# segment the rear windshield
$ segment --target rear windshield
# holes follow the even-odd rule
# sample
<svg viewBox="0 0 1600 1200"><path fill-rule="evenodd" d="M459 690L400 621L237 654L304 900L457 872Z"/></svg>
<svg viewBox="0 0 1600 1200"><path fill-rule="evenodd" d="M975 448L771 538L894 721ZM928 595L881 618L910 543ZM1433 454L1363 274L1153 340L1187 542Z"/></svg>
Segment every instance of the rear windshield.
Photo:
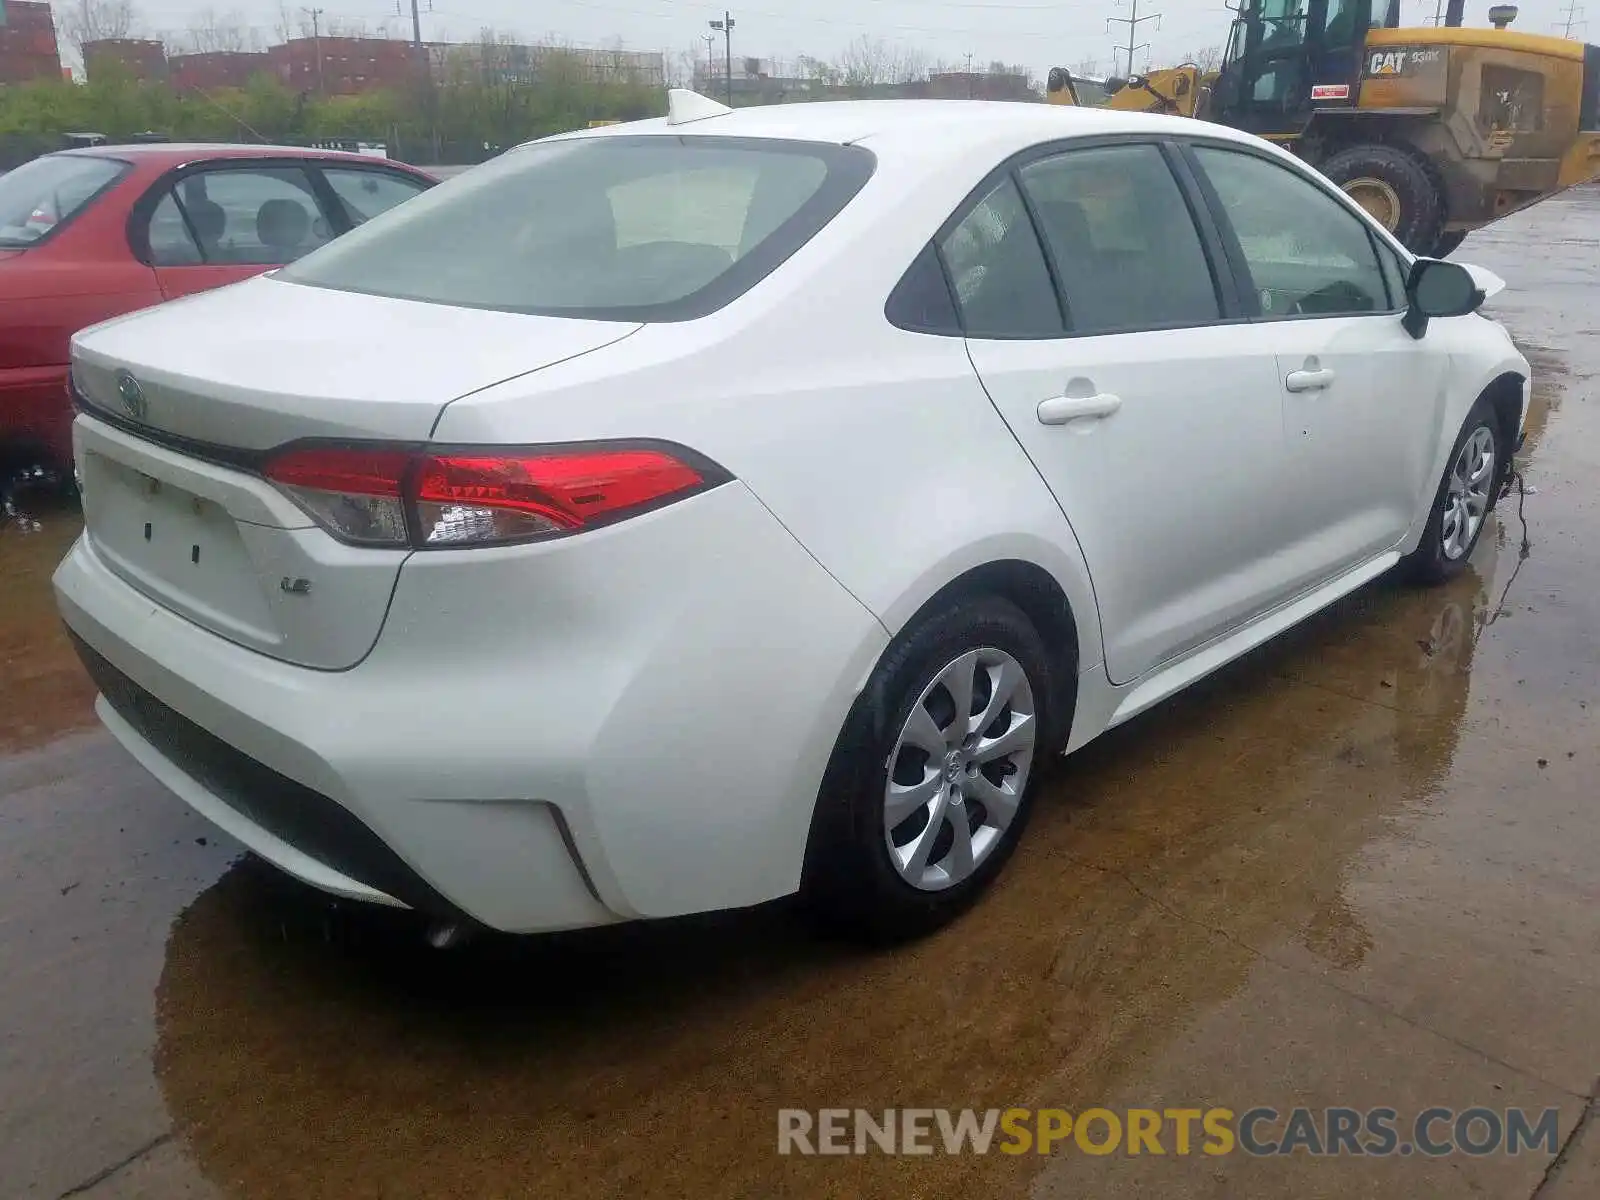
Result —
<svg viewBox="0 0 1600 1200"><path fill-rule="evenodd" d="M0 176L0 248L21 248L33 245L64 226L94 198L129 170L128 164L113 159L73 155L53 155L38 158Z"/></svg>
<svg viewBox="0 0 1600 1200"><path fill-rule="evenodd" d="M659 321L691 319L717 310L766 276L836 215L871 175L875 159L866 149L817 143L751 139L633 135L576 139L528 145L395 208L278 273L278 278L321 287L467 307L601 319Z"/></svg>

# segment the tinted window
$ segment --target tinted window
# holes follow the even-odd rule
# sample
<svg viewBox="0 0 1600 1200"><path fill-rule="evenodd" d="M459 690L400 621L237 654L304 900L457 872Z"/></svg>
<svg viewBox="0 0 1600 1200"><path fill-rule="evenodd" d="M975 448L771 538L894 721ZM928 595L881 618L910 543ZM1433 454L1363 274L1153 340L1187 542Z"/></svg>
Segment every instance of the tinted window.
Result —
<svg viewBox="0 0 1600 1200"><path fill-rule="evenodd" d="M1158 147L1147 145L1125 145L1075 151L1029 165L1020 173L1067 296L1069 324L1074 332L1089 333L1207 323L1221 316L1213 277L1189 209Z"/></svg>
<svg viewBox="0 0 1600 1200"><path fill-rule="evenodd" d="M901 328L913 331L957 335L961 333L960 324L936 248L930 243L918 257L892 294L886 307L886 314L891 323Z"/></svg>
<svg viewBox="0 0 1600 1200"><path fill-rule="evenodd" d="M1251 295L1265 318L1371 313L1390 310L1383 277L1366 225L1336 200L1295 171L1251 154L1196 146L1196 155L1217 193L1243 253L1251 280Z"/></svg>
<svg viewBox="0 0 1600 1200"><path fill-rule="evenodd" d="M183 216L172 193L167 192L151 213L147 235L150 264L156 266L196 265L204 261L198 243Z"/></svg>
<svg viewBox="0 0 1600 1200"><path fill-rule="evenodd" d="M322 167L322 173L341 203L351 226L359 225L427 189L423 181L384 171Z"/></svg>
<svg viewBox="0 0 1600 1200"><path fill-rule="evenodd" d="M282 276L298 282L374 294L507 311L639 320L681 320L715 310L767 274L826 224L869 177L874 160L865 149L835 145L697 136L688 138L642 136L577 139L525 146L374 220Z"/></svg>
<svg viewBox="0 0 1600 1200"><path fill-rule="evenodd" d="M0 247L29 247L65 225L105 189L129 170L126 164L113 160L88 156L54 155L38 158L0 176Z"/></svg>
<svg viewBox="0 0 1600 1200"><path fill-rule="evenodd" d="M172 191L179 209L197 240L204 261L209 264L236 265L273 265L289 263L327 242L333 234L316 200L307 173L297 168L264 167L196 172L180 180Z"/></svg>
<svg viewBox="0 0 1600 1200"><path fill-rule="evenodd" d="M1035 232L1015 184L1008 178L987 194L943 240L940 247L947 266L965 331L971 336L1008 338L1061 336L1064 331L1057 297Z"/></svg>

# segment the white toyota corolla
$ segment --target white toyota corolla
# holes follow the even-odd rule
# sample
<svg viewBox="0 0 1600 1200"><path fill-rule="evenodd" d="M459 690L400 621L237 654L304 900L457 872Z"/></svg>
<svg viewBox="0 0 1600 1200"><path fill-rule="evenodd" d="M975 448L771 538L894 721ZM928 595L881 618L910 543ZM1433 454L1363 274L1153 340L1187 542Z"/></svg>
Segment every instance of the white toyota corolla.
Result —
<svg viewBox="0 0 1600 1200"><path fill-rule="evenodd" d="M954 102L861 102L729 111L701 97L674 92L669 118L554 137L511 151L267 277L101 324L74 340L75 440L87 528L54 578L60 608L100 689L99 716L136 759L189 804L270 862L326 891L507 931L553 930L754 904L801 890L841 921L882 935L916 932L951 917L999 871L1022 833L1035 771L1395 566L1434 581L1462 569L1505 480L1525 422L1530 366L1478 305L1500 282L1483 270L1413 258L1316 173L1258 139L1199 122L1077 108Z"/></svg>

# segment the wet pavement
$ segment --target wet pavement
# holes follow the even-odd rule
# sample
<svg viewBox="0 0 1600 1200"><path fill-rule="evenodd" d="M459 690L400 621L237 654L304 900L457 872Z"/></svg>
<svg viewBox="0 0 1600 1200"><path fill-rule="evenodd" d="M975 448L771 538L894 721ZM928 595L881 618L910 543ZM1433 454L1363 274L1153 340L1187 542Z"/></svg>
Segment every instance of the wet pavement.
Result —
<svg viewBox="0 0 1600 1200"><path fill-rule="evenodd" d="M1600 556L1600 315L1600 193L1562 197L1470 239L1458 254L1512 281L1493 306L1534 360L1540 381L1524 472L1531 495L1506 501L1463 580L1423 593L1383 581L1055 769L1022 846L995 890L960 924L916 946L872 954L816 940L784 906L671 924L427 951L405 916L336 906L256 865L143 774L93 723L89 693L52 614L47 576L75 532L70 512L40 513L41 532L0 531L0 1197L482 1197L518 1195L671 1197L1484 1196L1573 1200L1600 1195L1600 1121L1582 1123L1600 1073ZM1068 1147L1054 1156L778 1157L777 1109L1295 1106L1559 1108L1563 1153L1427 1158L1089 1156Z"/></svg>

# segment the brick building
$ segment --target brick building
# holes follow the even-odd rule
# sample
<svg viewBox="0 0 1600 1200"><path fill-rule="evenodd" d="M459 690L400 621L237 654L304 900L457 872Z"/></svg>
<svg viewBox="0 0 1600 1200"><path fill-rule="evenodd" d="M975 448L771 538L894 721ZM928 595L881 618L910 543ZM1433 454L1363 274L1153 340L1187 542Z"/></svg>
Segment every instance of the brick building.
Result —
<svg viewBox="0 0 1600 1200"><path fill-rule="evenodd" d="M123 38L84 42L82 49L85 67L90 83L109 73L120 73L142 81L162 81L168 77L168 63L164 43L158 40Z"/></svg>
<svg viewBox="0 0 1600 1200"><path fill-rule="evenodd" d="M25 82L37 79L61 79L62 72L52 12L48 3L25 0L3 0L4 24L0 26L0 84Z"/></svg>
<svg viewBox="0 0 1600 1200"><path fill-rule="evenodd" d="M267 52L237 52L221 51L178 55L168 58L169 78L172 86L181 91L245 87L253 75L274 72Z"/></svg>
<svg viewBox="0 0 1600 1200"><path fill-rule="evenodd" d="M294 39L268 48L267 57L271 68L281 81L293 90L326 95L350 95L381 88L403 88L416 80L422 72L412 44L402 40L373 38L323 37Z"/></svg>

